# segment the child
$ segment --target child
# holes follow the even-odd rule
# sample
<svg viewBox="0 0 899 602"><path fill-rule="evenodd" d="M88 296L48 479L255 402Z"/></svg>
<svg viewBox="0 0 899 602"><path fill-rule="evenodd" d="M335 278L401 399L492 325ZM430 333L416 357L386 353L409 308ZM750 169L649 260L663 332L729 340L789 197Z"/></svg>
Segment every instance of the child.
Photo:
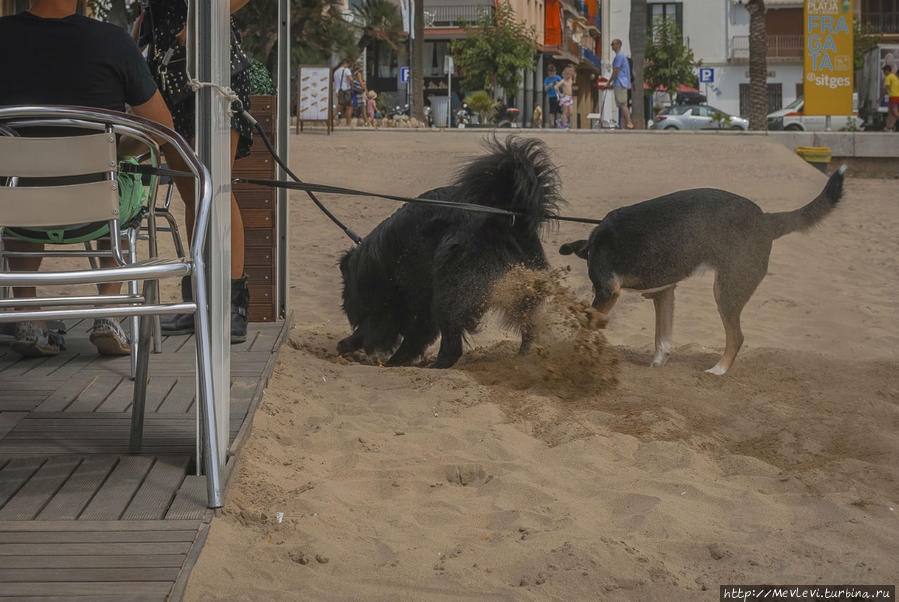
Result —
<svg viewBox="0 0 899 602"><path fill-rule="evenodd" d="M369 90L367 94L366 110L365 115L365 125L370 126L374 125L374 121L376 114L376 104L375 100L378 96L374 90Z"/></svg>
<svg viewBox="0 0 899 602"><path fill-rule="evenodd" d="M556 83L554 87L557 91L559 98L559 104L562 111L562 116L559 124L559 128L566 129L570 128L570 120L573 103L573 80L574 70L571 65L567 65L563 70L562 75L562 80Z"/></svg>

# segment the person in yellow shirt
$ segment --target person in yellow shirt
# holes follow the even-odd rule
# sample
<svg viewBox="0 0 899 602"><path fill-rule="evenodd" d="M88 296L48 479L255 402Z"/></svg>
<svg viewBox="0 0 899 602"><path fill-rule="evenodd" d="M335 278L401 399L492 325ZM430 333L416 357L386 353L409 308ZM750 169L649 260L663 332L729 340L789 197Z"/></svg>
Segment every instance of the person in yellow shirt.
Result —
<svg viewBox="0 0 899 602"><path fill-rule="evenodd" d="M884 65L882 69L885 78L884 83L884 93L888 98L888 112L886 120L886 131L893 131L897 120L899 117L899 77L894 73L892 73L892 69L890 65Z"/></svg>

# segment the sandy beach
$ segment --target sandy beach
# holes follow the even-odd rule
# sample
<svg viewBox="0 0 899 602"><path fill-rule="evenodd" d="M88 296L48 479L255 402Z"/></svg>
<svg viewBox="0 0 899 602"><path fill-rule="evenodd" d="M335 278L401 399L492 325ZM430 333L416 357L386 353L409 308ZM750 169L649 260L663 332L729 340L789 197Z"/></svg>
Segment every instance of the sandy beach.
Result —
<svg viewBox="0 0 899 602"><path fill-rule="evenodd" d="M896 584L899 544L899 180L847 178L843 202L817 229L776 240L766 277L743 312L744 345L731 372L722 377L705 374L724 350L724 333L712 295L712 272L697 274L677 287L672 358L665 368L650 368L654 330L652 302L625 292L611 315L597 377L588 389L524 375L565 363L565 355L549 355L541 367L517 357L518 338L490 313L454 368L437 372L423 367L437 352L432 347L420 367L384 368L376 358L341 358L335 344L351 331L340 306L341 282L337 262L352 243L300 193L292 192L289 303L295 324L254 421L221 516L217 517L187 586L186 600L717 600L719 584ZM599 218L614 208L684 188L717 187L748 197L768 212L798 208L820 193L827 178L765 135L542 132L561 175L565 215ZM293 170L306 181L410 196L449 183L457 169L482 152L483 134L468 132L314 131L291 137ZM591 300L585 261L558 253L559 244L588 236L588 225L563 223L544 232L545 251L553 268L568 268L563 281L577 299ZM397 202L373 198L320 195L332 211L362 236L396 209Z"/></svg>

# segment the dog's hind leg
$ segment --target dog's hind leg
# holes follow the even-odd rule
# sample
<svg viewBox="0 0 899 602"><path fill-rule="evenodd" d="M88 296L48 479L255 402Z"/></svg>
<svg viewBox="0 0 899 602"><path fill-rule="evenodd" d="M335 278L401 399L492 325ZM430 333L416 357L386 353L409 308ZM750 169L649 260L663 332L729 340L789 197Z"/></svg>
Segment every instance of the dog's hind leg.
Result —
<svg viewBox="0 0 899 602"><path fill-rule="evenodd" d="M339 354L343 354L350 353L359 349L364 345L364 333L361 328L357 328L350 336L339 341L337 345L337 350Z"/></svg>
<svg viewBox="0 0 899 602"><path fill-rule="evenodd" d="M438 355L435 362L429 367L439 369L444 369L452 367L462 355L462 344L463 338L461 330L451 329L443 329L441 335L441 340Z"/></svg>
<svg viewBox="0 0 899 602"><path fill-rule="evenodd" d="M723 355L716 365L705 372L716 375L723 375L730 369L744 340L740 323L740 316L743 308L750 298L767 271L767 256L763 265L748 266L742 265L740 270L718 270L714 285L714 293L718 308L725 330L725 350Z"/></svg>
<svg viewBox="0 0 899 602"><path fill-rule="evenodd" d="M434 337L430 328L425 325L421 325L421 328L416 328L410 333L404 336L403 341L385 365L390 366L398 366L407 365L417 358L421 356Z"/></svg>
<svg viewBox="0 0 899 602"><path fill-rule="evenodd" d="M651 363L651 367L660 367L665 365L670 357L674 310L674 285L660 291L644 294L644 296L653 300L655 312L655 354Z"/></svg>

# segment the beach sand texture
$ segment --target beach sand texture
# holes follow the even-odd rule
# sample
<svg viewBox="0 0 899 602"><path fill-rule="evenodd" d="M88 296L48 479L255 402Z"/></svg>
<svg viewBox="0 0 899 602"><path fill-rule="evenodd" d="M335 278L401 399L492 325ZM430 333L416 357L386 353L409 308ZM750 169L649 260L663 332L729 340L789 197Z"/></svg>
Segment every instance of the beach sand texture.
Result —
<svg viewBox="0 0 899 602"><path fill-rule="evenodd" d="M699 274L677 286L672 359L664 369L650 369L655 324L650 300L625 292L612 313L594 373L572 385L555 376L572 367L563 335L541 359L516 357L519 338L490 313L453 370L378 367L377 357L353 362L336 355L336 342L351 331L340 307L339 257L352 243L298 192L291 193L290 306L295 324L257 414L221 515L215 520L186 590L186 600L481 600L717 600L719 583L896 583L899 550L899 311L899 186L895 180L849 179L842 203L817 229L776 240L767 275L743 312L744 348L726 377L705 374L723 351L724 333L712 296L712 273ZM611 209L684 188L717 187L747 196L768 212L798 208L822 191L826 177L763 135L579 135L542 133L561 172L566 215L601 217ZM303 180L409 196L448 183L461 164L480 153L482 136L471 132L338 132L329 137L315 132L291 137L294 169ZM590 302L591 289L583 260L558 255L559 244L587 236L590 226L565 222L544 234L547 257L575 298ZM363 235L399 206L388 200L321 195L333 212Z"/></svg>

